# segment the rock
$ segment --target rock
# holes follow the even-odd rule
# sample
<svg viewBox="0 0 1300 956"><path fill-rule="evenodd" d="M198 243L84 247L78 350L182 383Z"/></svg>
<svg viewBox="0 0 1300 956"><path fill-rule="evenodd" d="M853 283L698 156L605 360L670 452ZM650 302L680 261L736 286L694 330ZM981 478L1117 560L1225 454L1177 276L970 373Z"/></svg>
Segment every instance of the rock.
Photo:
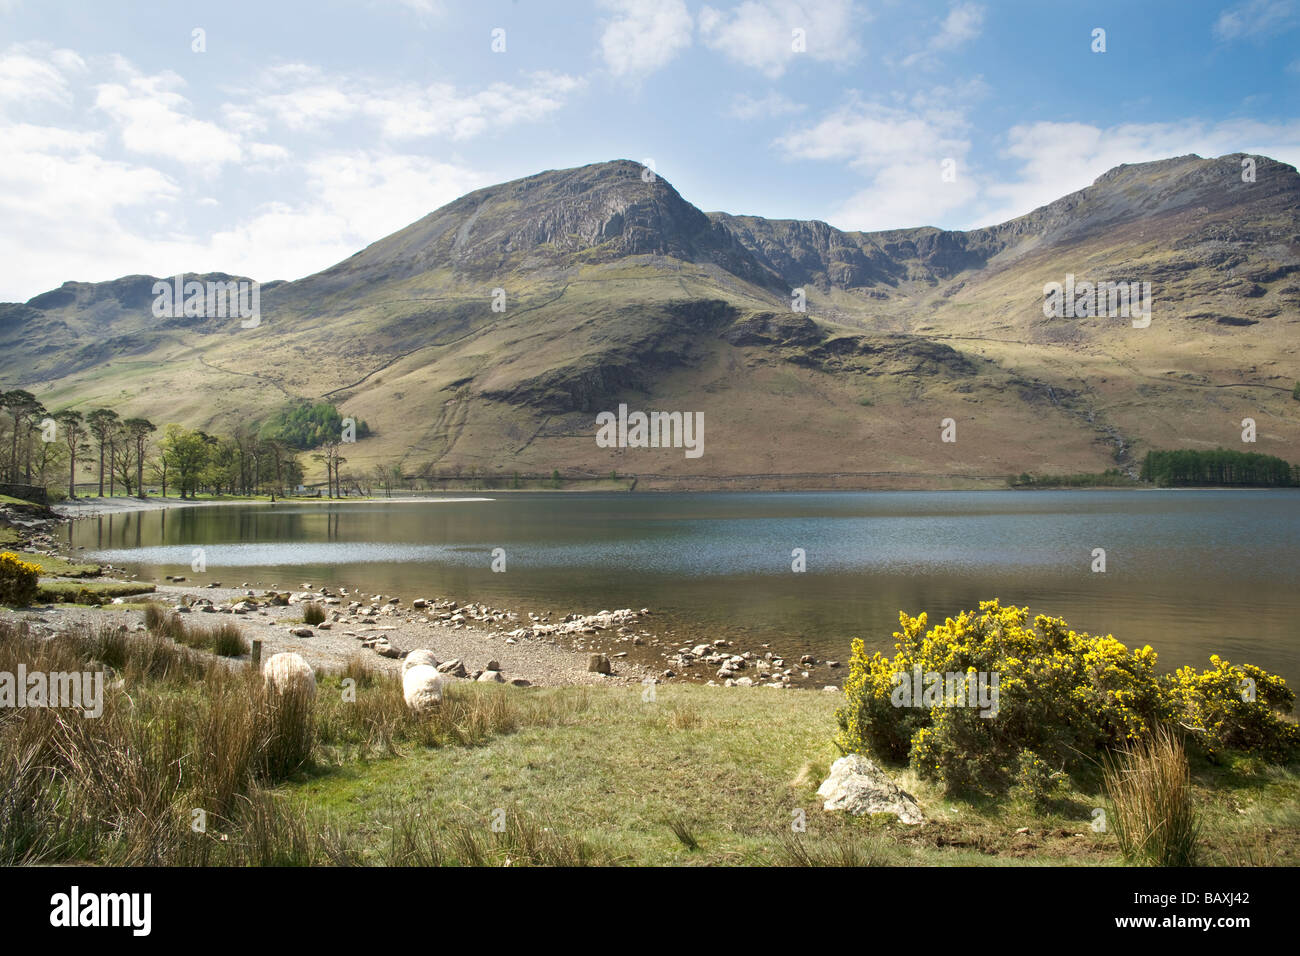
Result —
<svg viewBox="0 0 1300 956"><path fill-rule="evenodd" d="M835 761L828 776L816 793L824 799L824 810L845 810L854 815L881 813L892 813L903 823L911 825L923 823L924 818L914 798L896 785L887 774L866 757L858 754L852 754Z"/></svg>
<svg viewBox="0 0 1300 956"><path fill-rule="evenodd" d="M519 687L524 687L531 686L531 682L523 678L517 677L510 680L509 682L512 686Z"/></svg>
<svg viewBox="0 0 1300 956"><path fill-rule="evenodd" d="M379 643L375 647L376 652L382 656L393 659L399 659L405 656L405 652L396 646L388 643Z"/></svg>
<svg viewBox="0 0 1300 956"><path fill-rule="evenodd" d="M477 682L488 682L505 683L505 678L499 671L493 670L485 670L476 678Z"/></svg>
<svg viewBox="0 0 1300 956"><path fill-rule="evenodd" d="M841 666L839 661L830 660L826 662L828 667L833 668L837 668Z"/></svg>
<svg viewBox="0 0 1300 956"><path fill-rule="evenodd" d="M825 692L838 692L839 688L834 685L824 685L822 689Z"/></svg>
<svg viewBox="0 0 1300 956"><path fill-rule="evenodd" d="M290 628L290 634L297 637L304 638L309 638L313 636L313 632L310 628L304 627Z"/></svg>
<svg viewBox="0 0 1300 956"><path fill-rule="evenodd" d="M463 678L468 676L467 671L462 661L458 659L453 659L437 665L437 670L442 673L449 674L454 677L458 677Z"/></svg>
<svg viewBox="0 0 1300 956"><path fill-rule="evenodd" d="M498 660L492 659L487 662L484 669L487 671L501 671L502 668Z"/></svg>
<svg viewBox="0 0 1300 956"><path fill-rule="evenodd" d="M590 654L587 668L588 672L593 672L605 675L611 674L612 670L610 662L607 656L603 654Z"/></svg>

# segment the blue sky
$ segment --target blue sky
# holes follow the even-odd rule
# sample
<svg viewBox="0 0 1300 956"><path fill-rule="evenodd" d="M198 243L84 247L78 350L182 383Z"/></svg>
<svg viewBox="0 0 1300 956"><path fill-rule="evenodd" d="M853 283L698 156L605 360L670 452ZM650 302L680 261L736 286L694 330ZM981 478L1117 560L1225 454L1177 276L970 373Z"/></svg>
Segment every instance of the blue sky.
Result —
<svg viewBox="0 0 1300 956"><path fill-rule="evenodd" d="M220 270L264 280L297 278L325 267L470 190L539 171L617 158L646 161L700 208L783 218L821 219L848 230L926 225L962 229L1006 220L1084 186L1114 165L1184 154L1262 153L1295 165L1300 155L1300 0L1070 2L777 0L573 0L333 0L211 3L0 0L0 301L24 300L69 279L99 281L127 274ZM1097 28L1105 31L1105 53L1092 51ZM493 51L494 30L504 30L504 51Z"/></svg>

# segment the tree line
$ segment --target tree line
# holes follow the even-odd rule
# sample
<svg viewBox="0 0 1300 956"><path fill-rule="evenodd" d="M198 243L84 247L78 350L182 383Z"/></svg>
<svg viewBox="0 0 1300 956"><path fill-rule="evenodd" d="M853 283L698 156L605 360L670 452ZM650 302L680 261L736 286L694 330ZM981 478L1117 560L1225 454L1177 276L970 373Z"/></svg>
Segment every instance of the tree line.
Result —
<svg viewBox="0 0 1300 956"><path fill-rule="evenodd" d="M1211 451L1191 450L1165 451L1149 451L1144 459L1140 474L1142 479L1161 486L1196 485L1271 487L1300 486L1300 465L1294 466L1283 459L1258 453L1227 450L1222 448Z"/></svg>
<svg viewBox="0 0 1300 956"><path fill-rule="evenodd" d="M8 483L49 486L66 476L69 497L75 498L79 467L92 473L99 496L116 494L119 484L127 495L143 496L146 482L159 485L164 498L171 487L184 499L200 493L247 495L268 492L281 495L302 482L304 473L295 448L282 438L263 436L255 424L237 427L230 435L219 435L168 423L159 434L156 424L143 417L122 417L110 408L98 408L85 413L71 408L50 413L32 393L21 390L0 391L0 410L6 415L0 424L0 472Z"/></svg>

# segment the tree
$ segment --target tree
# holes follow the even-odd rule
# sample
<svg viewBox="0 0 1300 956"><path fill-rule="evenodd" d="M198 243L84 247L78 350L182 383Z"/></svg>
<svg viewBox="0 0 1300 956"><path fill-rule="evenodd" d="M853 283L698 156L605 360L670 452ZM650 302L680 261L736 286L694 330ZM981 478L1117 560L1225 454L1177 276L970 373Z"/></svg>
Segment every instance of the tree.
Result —
<svg viewBox="0 0 1300 956"><path fill-rule="evenodd" d="M341 441L337 438L329 438L323 442L324 452L312 455L313 460L321 461L326 465L327 473L327 493L329 498L334 498L337 485L339 468L348 460L340 455L340 449ZM341 497L341 493L337 496Z"/></svg>
<svg viewBox="0 0 1300 956"><path fill-rule="evenodd" d="M151 434L156 431L156 427L148 420L144 418L130 418L123 423L126 434L134 449L134 456L136 471L136 482L137 496L144 498L143 475L143 470L146 453Z"/></svg>
<svg viewBox="0 0 1300 956"><path fill-rule="evenodd" d="M98 408L88 413L85 420L87 430L98 446L98 497L104 497L105 454L110 444L110 437L119 419L118 413L106 408ZM110 461L110 472L113 465Z"/></svg>
<svg viewBox="0 0 1300 956"><path fill-rule="evenodd" d="M188 430L177 424L167 424L160 447L167 468L174 476L174 480L180 488L181 498L193 497L208 461L210 451L209 436L199 431Z"/></svg>
<svg viewBox="0 0 1300 956"><path fill-rule="evenodd" d="M17 483L19 477L18 454L18 439L25 426L45 414L45 409L32 393L18 389L0 393L0 406L4 407L13 421L13 431L9 464L7 472L9 481ZM30 454L28 460L30 469Z"/></svg>
<svg viewBox="0 0 1300 956"><path fill-rule="evenodd" d="M56 442L41 441L39 445L39 451L36 463L36 473L39 485L48 486L63 465L63 448Z"/></svg>
<svg viewBox="0 0 1300 956"><path fill-rule="evenodd" d="M86 435L84 419L81 413L71 409L67 409L57 413L54 417L55 422L62 428L64 438L69 454L69 483L68 496L73 499L77 497L75 491L75 472L78 456Z"/></svg>
<svg viewBox="0 0 1300 956"><path fill-rule="evenodd" d="M124 427L117 443L118 449L111 457L112 476L110 480L120 480L125 487L127 496L131 496L136 485L137 469L135 459L135 445L126 435Z"/></svg>

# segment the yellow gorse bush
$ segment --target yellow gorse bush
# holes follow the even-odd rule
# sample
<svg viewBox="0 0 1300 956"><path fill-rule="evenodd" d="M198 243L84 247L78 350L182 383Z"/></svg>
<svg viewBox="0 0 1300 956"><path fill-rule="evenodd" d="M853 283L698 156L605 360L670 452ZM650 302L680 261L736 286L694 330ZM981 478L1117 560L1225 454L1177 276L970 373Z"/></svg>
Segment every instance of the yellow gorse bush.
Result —
<svg viewBox="0 0 1300 956"><path fill-rule="evenodd" d="M42 569L39 565L21 560L17 555L11 552L2 552L0 556L0 604L16 606L25 606L34 602L37 596L39 575Z"/></svg>
<svg viewBox="0 0 1300 956"><path fill-rule="evenodd" d="M1028 607L1004 607L994 599L929 628L926 613L913 617L901 612L893 658L867 653L863 640L854 640L843 706L837 712L839 747L897 763L908 761L920 775L956 789L1002 790L1018 778L1041 777L1041 760L1056 770L1069 770L1094 757L1099 749L1116 747L1146 735L1157 726L1180 723L1192 729L1211 755L1222 749L1242 749L1276 758L1295 748L1297 729L1277 715L1290 710L1295 697L1282 679L1250 666L1235 668L1213 657L1214 670L1199 674L1190 667L1164 678L1157 673L1157 654L1149 645L1131 651L1111 635L1093 636L1072 630L1063 619L1039 615L1030 620ZM916 668L924 674L997 674L999 698L995 715L951 702L900 706L893 695L899 680L906 680ZM1254 686L1254 700L1242 700L1241 686Z"/></svg>

